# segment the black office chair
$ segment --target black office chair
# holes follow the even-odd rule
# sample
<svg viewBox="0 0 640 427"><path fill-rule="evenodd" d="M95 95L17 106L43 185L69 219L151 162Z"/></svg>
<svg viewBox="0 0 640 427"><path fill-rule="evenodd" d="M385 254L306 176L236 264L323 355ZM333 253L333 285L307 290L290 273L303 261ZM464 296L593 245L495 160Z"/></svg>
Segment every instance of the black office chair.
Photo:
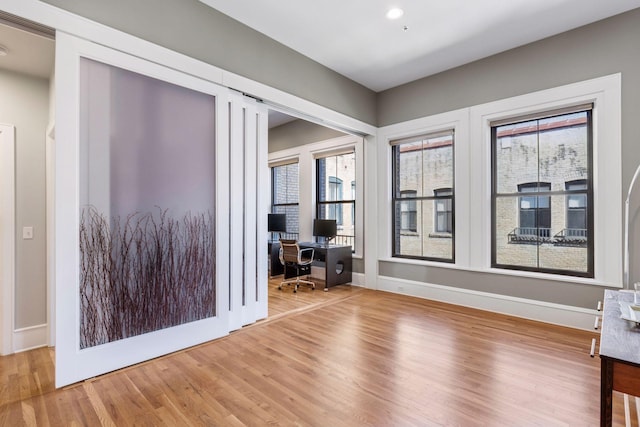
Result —
<svg viewBox="0 0 640 427"><path fill-rule="evenodd" d="M315 283L308 278L311 271L311 265L313 261L314 252L314 248L307 248L301 249L295 240L280 239L280 245L279 258L285 270L285 279L288 271L295 269L296 276L292 279L286 279L277 287L280 291L283 285L295 284L293 292L296 293L300 284L306 284L310 286L313 291L315 288ZM301 279L300 275L306 275L307 279Z"/></svg>

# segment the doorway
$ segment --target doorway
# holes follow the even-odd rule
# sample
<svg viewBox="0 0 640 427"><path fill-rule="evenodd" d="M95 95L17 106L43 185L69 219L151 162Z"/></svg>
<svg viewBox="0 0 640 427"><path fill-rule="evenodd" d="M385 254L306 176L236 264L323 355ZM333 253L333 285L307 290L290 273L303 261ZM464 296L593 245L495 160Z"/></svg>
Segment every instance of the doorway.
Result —
<svg viewBox="0 0 640 427"><path fill-rule="evenodd" d="M309 149L327 150L333 153L336 149L324 147L324 141L330 146L337 140L350 137L347 133L330 128L276 109L269 109L269 131L268 148L270 160L269 177L270 181L269 214L277 214L283 224L276 225L274 220L275 231L269 233L267 255L269 259L269 292L268 297L269 319L277 318L293 312L310 309L316 306L349 295L352 291L350 286L339 286L331 288L331 292L322 292L323 281L316 280L316 291L304 285L294 294L291 286L284 286L279 290L279 286L284 278L282 267L278 258L278 245L271 249L279 238L292 239L305 242L312 240L311 225L312 218L316 217L313 184L315 180L309 156ZM312 270L312 278L320 279L325 275L314 266ZM348 223L354 220L349 209L344 216ZM355 185L355 181L349 179L349 184Z"/></svg>
<svg viewBox="0 0 640 427"><path fill-rule="evenodd" d="M3 192L3 208L11 213L14 224L13 230L0 236L3 249L12 248L10 254L2 261L10 266L3 269L6 274L2 279L2 308L4 321L0 323L0 335L3 344L0 353L5 354L51 344L49 331L51 310L49 302L47 248L46 160L47 154L47 129L52 128L53 112L51 107L52 91L51 83L54 70L55 39L53 29L21 19L12 20L12 16L2 13L0 17L0 90L0 123L9 126L15 130L14 152L5 154L3 162L15 167L13 193Z"/></svg>

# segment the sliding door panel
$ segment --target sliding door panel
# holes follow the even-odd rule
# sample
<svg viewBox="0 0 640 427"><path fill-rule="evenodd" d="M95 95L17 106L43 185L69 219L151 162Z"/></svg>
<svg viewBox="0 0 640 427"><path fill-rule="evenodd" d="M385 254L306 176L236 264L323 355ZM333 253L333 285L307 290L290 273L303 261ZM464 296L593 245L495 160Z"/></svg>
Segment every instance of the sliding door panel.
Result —
<svg viewBox="0 0 640 427"><path fill-rule="evenodd" d="M80 161L82 190L80 199L80 348L90 347L215 316L215 97L103 63L81 58L80 65L81 75L80 112Z"/></svg>
<svg viewBox="0 0 640 427"><path fill-rule="evenodd" d="M213 84L134 57L61 34L57 41L58 145L56 163L56 308L56 385L60 386L228 334L228 235L219 236L217 231L228 227L228 191L224 188L228 171L227 91Z"/></svg>

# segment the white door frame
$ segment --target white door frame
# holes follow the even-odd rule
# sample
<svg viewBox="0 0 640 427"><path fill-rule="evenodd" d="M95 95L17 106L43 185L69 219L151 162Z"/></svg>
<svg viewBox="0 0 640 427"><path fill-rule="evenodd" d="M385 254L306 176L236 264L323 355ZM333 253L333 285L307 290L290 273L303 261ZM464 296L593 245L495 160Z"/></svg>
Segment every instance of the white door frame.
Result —
<svg viewBox="0 0 640 427"><path fill-rule="evenodd" d="M0 311L0 355L13 354L14 310L15 262L15 128L11 125L0 124Z"/></svg>
<svg viewBox="0 0 640 427"><path fill-rule="evenodd" d="M55 195L54 191L55 157L55 124L51 122L47 129L46 138L46 239L46 278L47 300L47 344L52 347L55 346L55 257L54 234L55 225L54 206Z"/></svg>

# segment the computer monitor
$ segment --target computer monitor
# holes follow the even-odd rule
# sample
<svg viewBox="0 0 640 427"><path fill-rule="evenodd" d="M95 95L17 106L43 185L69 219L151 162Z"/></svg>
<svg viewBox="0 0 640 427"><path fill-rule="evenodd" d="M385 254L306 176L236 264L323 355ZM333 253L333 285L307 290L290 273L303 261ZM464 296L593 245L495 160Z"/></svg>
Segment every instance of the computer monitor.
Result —
<svg viewBox="0 0 640 427"><path fill-rule="evenodd" d="M317 237L324 237L327 244L332 239L336 237L337 233L337 223L335 219L314 219L313 228L313 235Z"/></svg>
<svg viewBox="0 0 640 427"><path fill-rule="evenodd" d="M268 231L273 232L286 232L286 214L277 214L273 213L268 215Z"/></svg>
<svg viewBox="0 0 640 427"><path fill-rule="evenodd" d="M286 214L268 214L268 231L274 233L278 233L275 237L279 238L279 233L285 233L286 231Z"/></svg>

